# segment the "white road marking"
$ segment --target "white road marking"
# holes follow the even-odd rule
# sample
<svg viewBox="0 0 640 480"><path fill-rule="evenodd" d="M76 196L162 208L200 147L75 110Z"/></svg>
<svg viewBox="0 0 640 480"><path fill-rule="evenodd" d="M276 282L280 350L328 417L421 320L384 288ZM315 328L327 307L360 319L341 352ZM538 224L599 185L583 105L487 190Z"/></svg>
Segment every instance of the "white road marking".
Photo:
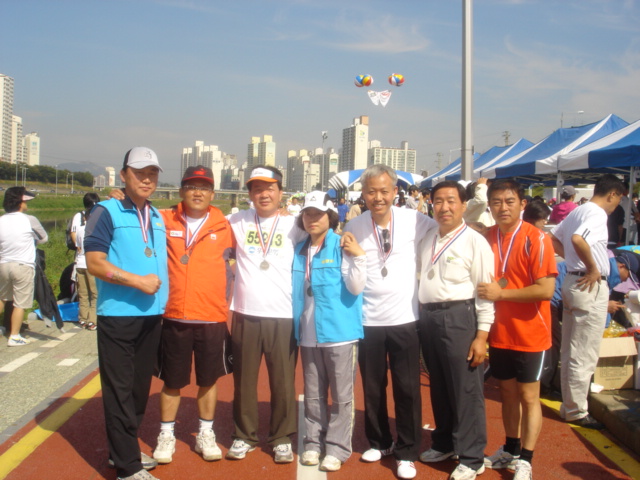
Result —
<svg viewBox="0 0 640 480"><path fill-rule="evenodd" d="M300 457L304 451L303 439L305 435L304 412L304 395L300 394L298 398L298 435L297 433L298 443L297 447L298 457L296 458L297 464L297 480L326 480L327 476L325 472L319 470L318 466L303 466L300 462Z"/></svg>
<svg viewBox="0 0 640 480"><path fill-rule="evenodd" d="M68 358L70 359L65 359L61 361L56 365L58 366L71 366L78 362L80 360L78 359Z"/></svg>
<svg viewBox="0 0 640 480"><path fill-rule="evenodd" d="M5 373L9 373L15 370L21 366L36 358L41 355L41 353L35 352L31 352L20 357L12 361L0 368L0 372Z"/></svg>

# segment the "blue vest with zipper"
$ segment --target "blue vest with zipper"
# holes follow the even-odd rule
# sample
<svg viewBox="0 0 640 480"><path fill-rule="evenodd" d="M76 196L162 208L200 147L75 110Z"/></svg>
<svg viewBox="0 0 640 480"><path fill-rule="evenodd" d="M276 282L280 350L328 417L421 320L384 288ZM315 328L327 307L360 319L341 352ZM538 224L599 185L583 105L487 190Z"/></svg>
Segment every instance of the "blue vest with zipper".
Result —
<svg viewBox="0 0 640 480"><path fill-rule="evenodd" d="M122 202L113 199L99 203L111 214L114 231L107 258L110 263L128 272L140 275L156 274L162 282L160 289L153 295L146 294L136 288L111 283L96 279L98 290L97 314L105 316L147 316L163 314L168 297L168 283L166 239L166 233L163 219L155 208L150 208L151 221L148 236L148 244L156 253L149 258L144 253L146 245L143 240L140 223L135 208L125 208Z"/></svg>
<svg viewBox="0 0 640 480"><path fill-rule="evenodd" d="M351 341L363 338L362 315L362 294L354 295L348 290L342 278L341 268L342 260L342 251L340 247L340 236L329 229L321 248L312 259L311 287L313 291L315 303L315 317L316 335L318 343ZM296 245L293 266L293 308L295 335L297 340L300 341L300 320L304 307L306 292L304 287L305 283L307 255L310 238Z"/></svg>

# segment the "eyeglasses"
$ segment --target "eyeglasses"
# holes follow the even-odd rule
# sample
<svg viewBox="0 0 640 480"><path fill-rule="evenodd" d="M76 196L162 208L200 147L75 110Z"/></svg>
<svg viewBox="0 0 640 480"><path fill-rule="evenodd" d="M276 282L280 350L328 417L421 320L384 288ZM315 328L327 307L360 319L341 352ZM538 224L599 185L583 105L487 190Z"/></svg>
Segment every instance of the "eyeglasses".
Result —
<svg viewBox="0 0 640 480"><path fill-rule="evenodd" d="M384 252L387 253L389 252L391 248L390 239L390 233L388 229L384 229L382 230L383 246Z"/></svg>
<svg viewBox="0 0 640 480"><path fill-rule="evenodd" d="M186 186L181 187L187 191L209 192L213 191L213 187L201 187L193 185L184 185Z"/></svg>

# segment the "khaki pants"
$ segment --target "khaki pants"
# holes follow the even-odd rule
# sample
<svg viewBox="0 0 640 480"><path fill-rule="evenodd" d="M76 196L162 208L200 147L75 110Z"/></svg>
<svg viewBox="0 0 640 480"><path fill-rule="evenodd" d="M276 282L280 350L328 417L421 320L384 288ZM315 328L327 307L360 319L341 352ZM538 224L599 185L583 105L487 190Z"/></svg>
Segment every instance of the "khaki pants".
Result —
<svg viewBox="0 0 640 480"><path fill-rule="evenodd" d="M90 322L97 324L96 306L97 304L97 289L94 275L90 274L86 268L76 268L76 283L78 291L79 311L79 321Z"/></svg>
<svg viewBox="0 0 640 480"><path fill-rule="evenodd" d="M267 442L274 447L280 444L291 443L290 436L296 433L296 405L294 380L297 351L293 328L293 318L277 318L253 317L234 312L232 324L232 341L234 388L234 401L233 405L235 432L234 437L254 446L258 441L258 411L257 388L260 365L264 354L268 373L271 396L271 415L269 432Z"/></svg>

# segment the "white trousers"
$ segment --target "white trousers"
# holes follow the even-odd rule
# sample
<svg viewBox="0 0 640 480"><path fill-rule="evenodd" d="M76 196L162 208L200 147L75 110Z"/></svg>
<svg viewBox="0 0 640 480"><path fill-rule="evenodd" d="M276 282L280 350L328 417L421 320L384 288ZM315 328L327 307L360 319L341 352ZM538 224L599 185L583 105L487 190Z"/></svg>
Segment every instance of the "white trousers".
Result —
<svg viewBox="0 0 640 480"><path fill-rule="evenodd" d="M594 286L591 292L581 290L575 285L582 277L575 275L567 274L562 286L563 310L562 340L561 347L561 385L563 402L560 411L561 417L567 421L573 421L585 417L588 413L588 398L591 378L595 370L606 321L609 292L607 283L604 279Z"/></svg>

